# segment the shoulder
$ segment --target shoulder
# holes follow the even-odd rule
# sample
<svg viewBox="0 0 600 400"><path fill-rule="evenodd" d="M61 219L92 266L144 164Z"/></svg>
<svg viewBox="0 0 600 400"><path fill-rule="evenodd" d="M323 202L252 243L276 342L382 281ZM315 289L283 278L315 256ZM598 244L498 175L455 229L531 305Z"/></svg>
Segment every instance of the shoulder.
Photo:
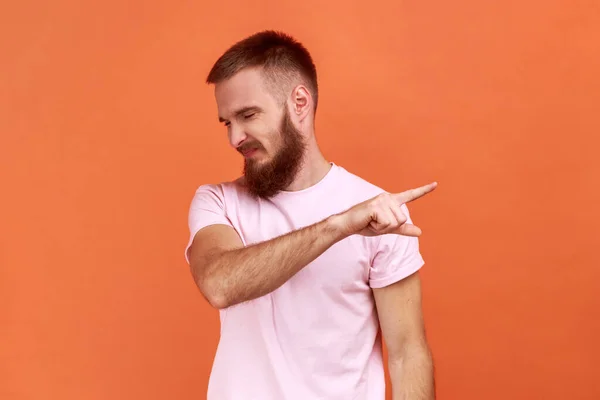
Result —
<svg viewBox="0 0 600 400"><path fill-rule="evenodd" d="M207 203L212 205L216 205L223 209L227 208L227 204L231 204L233 202L238 202L241 198L246 197L246 191L243 179L243 177L234 180L215 183L203 183L196 187L192 200L192 205L197 204L202 204Z"/></svg>
<svg viewBox="0 0 600 400"><path fill-rule="evenodd" d="M365 201L378 195L384 193L389 193L389 191L375 184L356 174L349 171L342 167L338 167L341 172L338 174L340 182L345 194L352 197L355 202L360 202ZM405 203L401 205L403 211L408 214L408 208Z"/></svg>
<svg viewBox="0 0 600 400"><path fill-rule="evenodd" d="M387 191L364 178L352 172L341 166L337 166L339 171L338 175L338 179L341 189L345 192L344 194L352 197L354 201L360 202L376 196Z"/></svg>
<svg viewBox="0 0 600 400"><path fill-rule="evenodd" d="M237 192L244 191L244 179L245 178L241 177L234 180L215 183L203 183L196 187L194 195L211 195L222 198L229 192Z"/></svg>

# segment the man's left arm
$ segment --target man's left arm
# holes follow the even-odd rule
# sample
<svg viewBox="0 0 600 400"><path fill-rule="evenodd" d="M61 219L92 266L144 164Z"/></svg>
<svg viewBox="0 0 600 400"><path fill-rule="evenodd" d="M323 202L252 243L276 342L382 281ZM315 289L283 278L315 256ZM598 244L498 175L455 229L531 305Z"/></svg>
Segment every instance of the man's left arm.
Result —
<svg viewBox="0 0 600 400"><path fill-rule="evenodd" d="M421 303L421 286L419 274L416 272L411 275L391 285L375 289L373 291L383 337L388 350L388 363L392 386L392 400L435 400L434 370L432 356L426 338Z"/></svg>

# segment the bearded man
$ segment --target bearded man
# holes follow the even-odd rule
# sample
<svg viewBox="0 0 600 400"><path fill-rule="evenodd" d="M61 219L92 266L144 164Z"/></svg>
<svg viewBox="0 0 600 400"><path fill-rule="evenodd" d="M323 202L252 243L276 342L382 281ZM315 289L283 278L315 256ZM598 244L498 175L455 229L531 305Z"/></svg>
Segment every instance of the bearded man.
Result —
<svg viewBox="0 0 600 400"><path fill-rule="evenodd" d="M219 120L224 124L230 144L244 157L244 174L236 181L201 185L196 191L189 210L190 237L185 252L195 283L209 303L220 311L221 332L208 386L208 400L351 400L384 400L385 382L381 337L387 344L394 400L430 400L435 398L432 356L426 339L421 306L421 289L418 271L425 264L419 250L420 229L412 223L406 204L434 190L436 183L399 193L388 193L324 157L317 144L314 125L318 99L317 72L307 48L283 32L262 31L235 43L217 60L206 79L214 88Z"/></svg>

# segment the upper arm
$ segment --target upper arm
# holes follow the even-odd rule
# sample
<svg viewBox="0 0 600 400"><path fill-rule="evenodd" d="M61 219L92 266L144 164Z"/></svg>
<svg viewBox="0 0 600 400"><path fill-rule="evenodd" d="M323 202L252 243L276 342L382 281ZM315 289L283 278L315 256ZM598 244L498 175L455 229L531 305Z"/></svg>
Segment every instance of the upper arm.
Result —
<svg viewBox="0 0 600 400"><path fill-rule="evenodd" d="M190 245L187 253L190 266L194 266L193 270L197 273L202 267L206 260L211 256L220 252L243 247L243 243L238 234L231 226L225 224L217 223L202 228L195 234Z"/></svg>
<svg viewBox="0 0 600 400"><path fill-rule="evenodd" d="M425 343L425 335L421 304L421 284L418 271L425 264L419 250L419 238L396 235L382 235L379 240L372 263L369 280L374 296L383 337L391 357L402 354L407 345L421 344ZM401 208L407 217L407 223L413 223L408 210L404 203Z"/></svg>
<svg viewBox="0 0 600 400"><path fill-rule="evenodd" d="M401 355L407 347L416 344L425 346L425 331L422 312L421 291L421 285L419 273L417 272L397 282L385 287L373 289L374 296L382 333L390 358Z"/></svg>
<svg viewBox="0 0 600 400"><path fill-rule="evenodd" d="M204 260L213 253L243 246L242 241L227 216L225 205L225 198L222 187L218 185L203 185L197 189L191 202L188 215L189 239L185 251L186 260L195 271L202 266Z"/></svg>

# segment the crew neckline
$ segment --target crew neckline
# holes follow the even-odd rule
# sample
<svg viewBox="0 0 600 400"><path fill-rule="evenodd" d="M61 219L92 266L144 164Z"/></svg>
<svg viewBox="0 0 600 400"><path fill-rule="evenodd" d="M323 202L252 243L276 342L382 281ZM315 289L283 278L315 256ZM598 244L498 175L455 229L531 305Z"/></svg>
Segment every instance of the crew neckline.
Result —
<svg viewBox="0 0 600 400"><path fill-rule="evenodd" d="M293 191L282 190L274 197L277 198L285 196L285 197L296 196L306 194L317 190L324 185L330 180L332 175L334 175L339 167L335 163L330 161L330 168L328 172L319 181L312 185L304 189Z"/></svg>

